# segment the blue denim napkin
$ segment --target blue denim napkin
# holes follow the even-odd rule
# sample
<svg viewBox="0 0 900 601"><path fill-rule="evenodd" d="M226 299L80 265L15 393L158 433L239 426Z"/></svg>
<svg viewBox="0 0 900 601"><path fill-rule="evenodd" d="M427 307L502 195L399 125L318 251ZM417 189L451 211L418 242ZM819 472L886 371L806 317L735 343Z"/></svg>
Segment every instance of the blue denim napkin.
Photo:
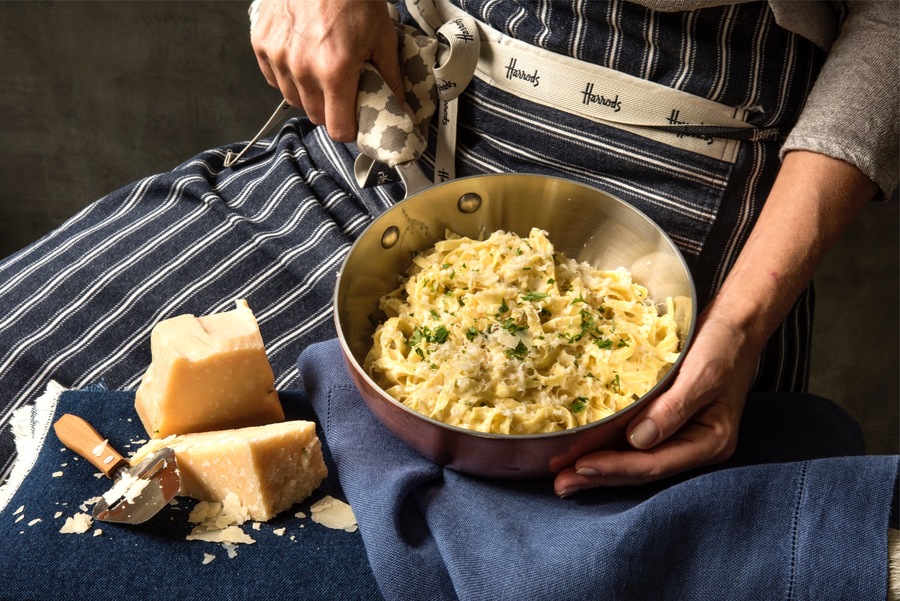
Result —
<svg viewBox="0 0 900 601"><path fill-rule="evenodd" d="M898 472L897 456L864 456L860 429L846 414L825 399L801 395L756 395L749 400L738 450L730 464L652 486L594 490L563 500L554 496L550 481L516 482L491 481L459 474L424 459L381 426L351 385L336 340L311 346L300 357L299 366L309 398L324 427L344 491L355 509L367 553L382 593L389 599L643 599L752 599L881 600L886 598L888 521Z"/></svg>
<svg viewBox="0 0 900 601"><path fill-rule="evenodd" d="M237 546L235 558L230 558L221 544L185 540L192 527L187 518L194 502L179 497L179 505L166 507L149 521L133 527L96 521L86 534L59 534L65 519L80 511L80 503L109 489L112 481L93 477L98 470L63 447L51 428L32 469L0 515L0 599L7 601L23 599L57 600L121 600L280 599L375 599L381 597L368 564L359 532L329 529L306 518L293 517L299 510L310 516L310 504L328 494L346 501L324 439L323 445L330 474L311 498L255 529L248 522L242 527L257 543ZM147 437L133 409L134 393L89 390L63 392L56 405L53 421L66 412L87 418L124 455L138 447L133 441ZM288 419L316 419L303 393L285 392L280 395ZM215 555L215 560L203 565L205 553ZM91 536L95 527L102 530L101 536ZM282 537L275 530L285 528Z"/></svg>

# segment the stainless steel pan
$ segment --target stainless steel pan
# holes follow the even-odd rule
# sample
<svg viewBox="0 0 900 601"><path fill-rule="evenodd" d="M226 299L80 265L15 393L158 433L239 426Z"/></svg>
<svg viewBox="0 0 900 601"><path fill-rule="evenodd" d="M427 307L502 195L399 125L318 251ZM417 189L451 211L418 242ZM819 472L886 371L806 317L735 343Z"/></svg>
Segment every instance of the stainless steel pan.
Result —
<svg viewBox="0 0 900 601"><path fill-rule="evenodd" d="M497 174L468 177L440 184L412 194L376 219L354 244L339 273L334 296L336 329L350 373L365 403L388 429L423 455L452 469L475 475L511 479L542 477L556 473L589 451L625 445L624 429L632 415L669 384L680 361L649 393L629 407L596 423L556 433L517 436L479 433L443 424L413 411L384 393L362 369L374 332L373 319L381 319L377 299L397 286L415 254L445 237L446 229L471 238L485 237L500 228L526 237L533 226L545 229L556 248L575 260L586 261L601 269L630 268L636 281L649 288L650 297L660 302L668 296L675 298L682 348L689 346L696 319L696 293L686 262L672 241L653 221L627 203L599 189L568 180L538 175ZM403 178L409 189L425 187L415 170Z"/></svg>

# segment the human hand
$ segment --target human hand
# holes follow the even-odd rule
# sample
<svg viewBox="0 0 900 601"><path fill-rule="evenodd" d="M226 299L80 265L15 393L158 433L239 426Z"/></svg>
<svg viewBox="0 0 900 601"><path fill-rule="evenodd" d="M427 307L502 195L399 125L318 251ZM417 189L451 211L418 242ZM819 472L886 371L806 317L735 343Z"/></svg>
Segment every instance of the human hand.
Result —
<svg viewBox="0 0 900 601"><path fill-rule="evenodd" d="M733 454L736 445L738 428L747 394L756 372L759 353L746 335L721 316L705 314L700 319L695 337L670 388L655 399L631 421L627 429L628 440L634 448L625 450L604 450L585 455L557 475L553 489L563 498L583 489L602 486L636 485L665 478L693 468L725 461Z"/></svg>
<svg viewBox="0 0 900 601"><path fill-rule="evenodd" d="M697 467L724 461L733 454L744 404L764 345L788 313L825 254L878 189L874 182L858 168L838 159L807 151L795 150L787 153L760 215L731 272L698 323L695 338L670 389L662 393L633 419L626 430L633 449L621 451L600 451L586 455L558 474L555 484L556 493L563 497L588 487L636 484L661 479Z"/></svg>
<svg viewBox="0 0 900 601"><path fill-rule="evenodd" d="M280 91L290 105L303 108L308 118L317 125L324 124L332 139L347 142L354 141L357 134L356 101L360 73L365 62L372 63L401 102L405 106L403 82L398 55L398 39L385 2L352 0L264 0L260 5L257 20L251 32L251 43L262 71L268 83Z"/></svg>

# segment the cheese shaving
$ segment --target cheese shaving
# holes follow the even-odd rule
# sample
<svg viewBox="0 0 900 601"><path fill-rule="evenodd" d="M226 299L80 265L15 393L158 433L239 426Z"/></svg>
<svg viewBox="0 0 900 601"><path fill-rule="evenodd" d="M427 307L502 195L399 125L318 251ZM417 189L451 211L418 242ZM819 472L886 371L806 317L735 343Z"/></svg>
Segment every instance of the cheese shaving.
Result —
<svg viewBox="0 0 900 601"><path fill-rule="evenodd" d="M85 513L76 513L74 516L68 517L59 532L65 534L75 533L76 534L80 534L84 533L91 528L93 520L89 514Z"/></svg>
<svg viewBox="0 0 900 601"><path fill-rule="evenodd" d="M250 519L249 510L241 504L237 494L229 493L222 503L202 501L198 503L191 512L188 519L195 526L187 536L187 540L199 540L209 542L244 544L251 544L257 542L239 527Z"/></svg>
<svg viewBox="0 0 900 601"><path fill-rule="evenodd" d="M348 532L355 532L358 528L357 521L350 505L331 496L326 496L313 504L310 509L312 520L328 528L344 530Z"/></svg>
<svg viewBox="0 0 900 601"><path fill-rule="evenodd" d="M102 496L109 506L111 506L121 499L129 503L133 503L143 490L149 484L149 480L140 478L127 473L124 473L116 482L113 487Z"/></svg>

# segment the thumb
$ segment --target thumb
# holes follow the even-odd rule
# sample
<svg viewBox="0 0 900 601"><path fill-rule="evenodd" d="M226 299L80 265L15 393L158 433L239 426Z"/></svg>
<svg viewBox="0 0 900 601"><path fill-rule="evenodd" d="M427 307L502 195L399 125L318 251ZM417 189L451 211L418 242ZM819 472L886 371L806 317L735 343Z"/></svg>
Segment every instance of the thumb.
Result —
<svg viewBox="0 0 900 601"><path fill-rule="evenodd" d="M627 437L630 444L634 447L642 450L652 448L683 427L697 409L686 394L682 394L677 379L672 387L665 391L650 402L649 406L631 421L627 429Z"/></svg>

